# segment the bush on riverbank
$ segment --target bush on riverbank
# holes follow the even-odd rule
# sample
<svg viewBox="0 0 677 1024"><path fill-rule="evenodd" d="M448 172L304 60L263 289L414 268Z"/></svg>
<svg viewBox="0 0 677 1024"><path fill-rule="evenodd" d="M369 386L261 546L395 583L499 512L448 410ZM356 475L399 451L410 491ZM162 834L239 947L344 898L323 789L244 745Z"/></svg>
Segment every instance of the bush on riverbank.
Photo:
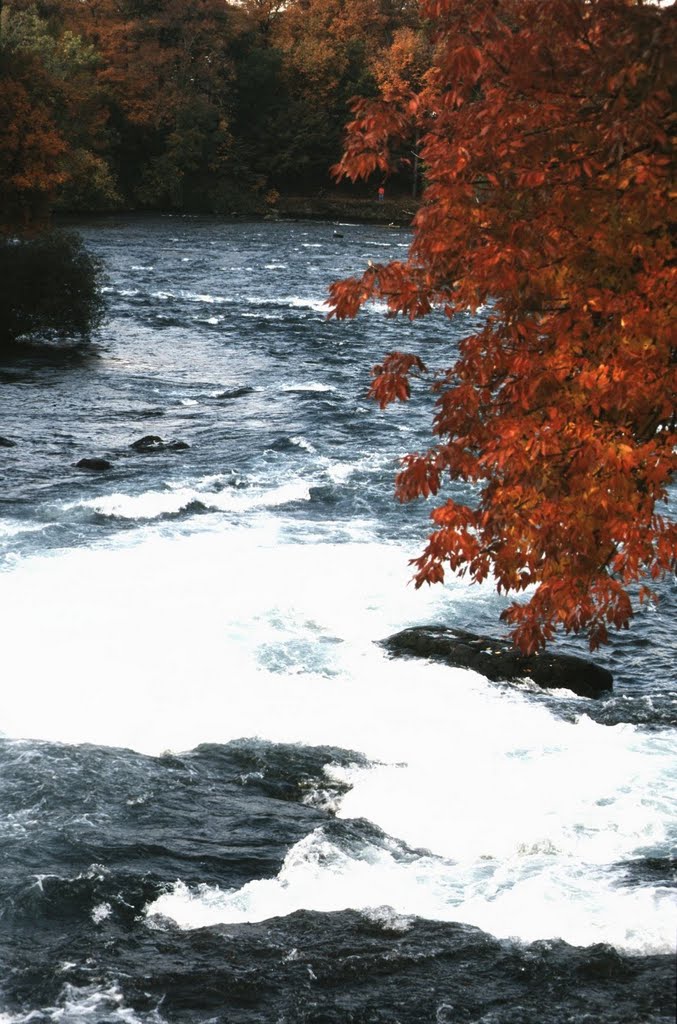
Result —
<svg viewBox="0 0 677 1024"><path fill-rule="evenodd" d="M100 320L103 312L103 302L99 285L101 268L98 260L88 252L78 235L55 230L33 239L0 238L0 351L25 342L33 344L80 343L87 341Z"/></svg>

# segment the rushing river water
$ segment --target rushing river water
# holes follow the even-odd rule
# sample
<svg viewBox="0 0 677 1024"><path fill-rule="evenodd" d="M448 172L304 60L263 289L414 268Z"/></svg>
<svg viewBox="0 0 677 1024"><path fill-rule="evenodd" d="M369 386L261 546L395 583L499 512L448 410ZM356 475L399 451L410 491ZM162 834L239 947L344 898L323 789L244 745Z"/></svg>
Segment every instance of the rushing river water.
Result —
<svg viewBox="0 0 677 1024"><path fill-rule="evenodd" d="M248 224L170 217L113 220L81 225L86 244L106 262L108 315L94 352L27 357L0 365L0 434L17 444L0 450L3 481L0 520L3 691L0 714L0 1023L169 1024L176 1022L552 1024L668 1024L674 1013L674 869L677 698L674 683L674 585L598 658L615 672L615 693L599 703L523 685L493 684L473 673L415 660L390 660L374 642L407 625L438 622L494 633L502 603L492 590L459 582L415 593L407 562L423 544L426 509L393 502L393 477L400 455L428 444L430 398L382 412L364 398L371 365L390 348L413 348L442 366L471 320L388 321L376 306L349 323L326 322L324 301L330 281L407 252L407 232L377 227L307 223ZM140 452L130 446L146 434L187 445ZM107 458L113 467L99 474L74 467L82 457Z"/></svg>

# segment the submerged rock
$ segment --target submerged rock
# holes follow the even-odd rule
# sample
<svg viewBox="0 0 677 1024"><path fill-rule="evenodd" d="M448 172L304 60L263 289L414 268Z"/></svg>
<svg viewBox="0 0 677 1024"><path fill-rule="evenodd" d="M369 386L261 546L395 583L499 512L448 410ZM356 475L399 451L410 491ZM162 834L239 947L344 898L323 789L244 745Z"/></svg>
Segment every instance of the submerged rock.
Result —
<svg viewBox="0 0 677 1024"><path fill-rule="evenodd" d="M531 679L540 686L547 689L566 688L583 697L596 698L613 689L613 677L609 671L586 660L572 655L543 652L528 656L521 653L511 641L482 636L463 630L433 625L407 628L383 640L381 644L394 656L420 656L443 662L452 666L469 668L494 681L504 680Z"/></svg>
<svg viewBox="0 0 677 1024"><path fill-rule="evenodd" d="M109 460L102 458L95 457L93 458L81 458L75 465L76 468L94 471L104 471L112 468L112 464Z"/></svg>
<svg viewBox="0 0 677 1024"><path fill-rule="evenodd" d="M145 453L172 450L184 450L190 447L188 443L180 440L166 441L162 438L156 435L146 435L133 442L130 446L134 451Z"/></svg>
<svg viewBox="0 0 677 1024"><path fill-rule="evenodd" d="M233 399L251 394L255 389L251 386L245 385L221 392L215 396L217 400L228 400Z"/></svg>

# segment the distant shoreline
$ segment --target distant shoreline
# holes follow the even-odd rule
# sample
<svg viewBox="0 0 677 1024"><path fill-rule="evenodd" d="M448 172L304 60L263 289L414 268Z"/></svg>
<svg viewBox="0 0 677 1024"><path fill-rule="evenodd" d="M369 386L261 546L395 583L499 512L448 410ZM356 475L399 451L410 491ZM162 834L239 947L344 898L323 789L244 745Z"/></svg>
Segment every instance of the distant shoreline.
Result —
<svg viewBox="0 0 677 1024"><path fill-rule="evenodd" d="M399 196L382 200L321 193L308 196L294 196L280 195L274 202L257 204L249 209L234 210L230 212L203 210L157 210L126 208L85 211L55 211L51 222L55 227L64 226L90 218L174 216L221 217L225 220L318 220L331 222L335 224L356 223L371 223L384 226L409 227L420 204L418 200L405 196Z"/></svg>
<svg viewBox="0 0 677 1024"><path fill-rule="evenodd" d="M360 198L336 195L307 197L281 196L266 216L272 219L276 217L286 218L331 220L335 222L348 221L388 225L409 226L419 206L419 201L404 196L383 200Z"/></svg>

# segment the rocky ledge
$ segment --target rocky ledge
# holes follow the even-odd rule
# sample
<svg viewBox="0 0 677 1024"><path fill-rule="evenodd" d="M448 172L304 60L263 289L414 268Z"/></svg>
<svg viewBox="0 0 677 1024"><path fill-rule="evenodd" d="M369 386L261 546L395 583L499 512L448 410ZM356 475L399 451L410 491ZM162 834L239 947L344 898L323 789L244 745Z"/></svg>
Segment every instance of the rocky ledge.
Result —
<svg viewBox="0 0 677 1024"><path fill-rule="evenodd" d="M530 679L545 689L569 689L581 697L597 698L612 690L613 678L610 672L584 659L572 655L543 652L528 656L524 655L509 641L477 635L463 630L433 625L407 628L379 642L394 656L419 656L443 662L452 666L472 669L493 681L505 681Z"/></svg>

